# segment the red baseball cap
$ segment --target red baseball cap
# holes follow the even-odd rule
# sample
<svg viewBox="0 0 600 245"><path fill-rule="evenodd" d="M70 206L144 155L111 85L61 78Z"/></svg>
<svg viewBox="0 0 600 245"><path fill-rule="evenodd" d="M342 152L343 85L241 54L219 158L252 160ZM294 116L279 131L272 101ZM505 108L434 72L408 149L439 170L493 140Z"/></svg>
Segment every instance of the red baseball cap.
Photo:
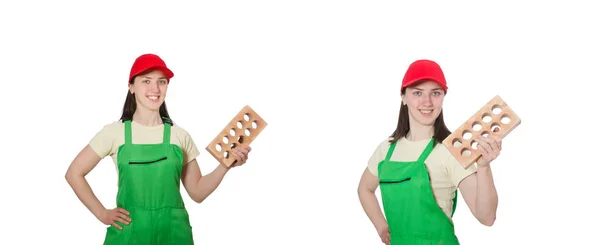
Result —
<svg viewBox="0 0 600 245"><path fill-rule="evenodd" d="M401 89L409 86L421 81L426 80L430 80L435 82L443 88L446 94L448 88L446 82L445 76L440 66L436 62L429 60L425 59L421 59L413 62L409 67L406 72L402 81L402 85Z"/></svg>
<svg viewBox="0 0 600 245"><path fill-rule="evenodd" d="M137 58L132 66L129 78L129 82L134 77L150 69L155 69L159 70L163 72L169 81L175 74L168 68L163 60L158 56L154 54L143 54Z"/></svg>

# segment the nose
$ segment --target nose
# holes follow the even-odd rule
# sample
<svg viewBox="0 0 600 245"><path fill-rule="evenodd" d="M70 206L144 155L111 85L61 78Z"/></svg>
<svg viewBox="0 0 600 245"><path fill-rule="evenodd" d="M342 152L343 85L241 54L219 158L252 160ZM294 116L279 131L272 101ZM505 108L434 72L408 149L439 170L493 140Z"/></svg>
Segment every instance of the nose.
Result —
<svg viewBox="0 0 600 245"><path fill-rule="evenodd" d="M159 91L159 87L158 82L152 82L150 85L150 89L152 92L156 92Z"/></svg>
<svg viewBox="0 0 600 245"><path fill-rule="evenodd" d="M426 95L422 97L422 103L425 105L432 105L431 95Z"/></svg>

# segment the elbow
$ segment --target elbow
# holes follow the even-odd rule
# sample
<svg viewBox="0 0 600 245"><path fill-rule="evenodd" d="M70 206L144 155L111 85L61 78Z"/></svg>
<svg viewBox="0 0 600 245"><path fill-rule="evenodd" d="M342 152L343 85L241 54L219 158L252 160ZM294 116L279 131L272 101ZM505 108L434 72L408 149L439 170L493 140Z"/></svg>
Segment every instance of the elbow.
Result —
<svg viewBox="0 0 600 245"><path fill-rule="evenodd" d="M206 198L199 195L193 195L195 196L191 196L192 201L194 201L194 202L199 204L203 202Z"/></svg>
<svg viewBox="0 0 600 245"><path fill-rule="evenodd" d="M375 194L375 191L370 189L366 187L360 186L357 190L357 194L360 200L361 199L362 199Z"/></svg>
<svg viewBox="0 0 600 245"><path fill-rule="evenodd" d="M357 193L358 197L360 197L364 195L365 189L364 187L360 186L357 188Z"/></svg>
<svg viewBox="0 0 600 245"><path fill-rule="evenodd" d="M65 179L67 182L68 183L71 185L75 176L74 175L72 171L67 171L65 174Z"/></svg>
<svg viewBox="0 0 600 245"><path fill-rule="evenodd" d="M479 221L480 223L488 227L492 227L496 220L496 216L494 215L489 215L487 216L479 219Z"/></svg>
<svg viewBox="0 0 600 245"><path fill-rule="evenodd" d="M65 174L65 179L69 185L73 186L75 183L81 179L85 178L85 174L83 174L79 172L71 170L67 170L67 171Z"/></svg>

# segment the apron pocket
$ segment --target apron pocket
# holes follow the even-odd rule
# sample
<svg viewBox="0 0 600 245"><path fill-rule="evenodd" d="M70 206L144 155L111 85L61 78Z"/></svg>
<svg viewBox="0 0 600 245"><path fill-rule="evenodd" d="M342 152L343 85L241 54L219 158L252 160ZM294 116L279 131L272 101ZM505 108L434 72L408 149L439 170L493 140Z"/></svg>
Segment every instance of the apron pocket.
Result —
<svg viewBox="0 0 600 245"><path fill-rule="evenodd" d="M148 164L155 163L160 161L167 160L167 157L166 156L158 159L147 161L130 161L129 164Z"/></svg>
<svg viewBox="0 0 600 245"><path fill-rule="evenodd" d="M382 184L393 184L405 182L411 180L411 177L406 177L408 178L394 179L390 179L380 180L379 183Z"/></svg>

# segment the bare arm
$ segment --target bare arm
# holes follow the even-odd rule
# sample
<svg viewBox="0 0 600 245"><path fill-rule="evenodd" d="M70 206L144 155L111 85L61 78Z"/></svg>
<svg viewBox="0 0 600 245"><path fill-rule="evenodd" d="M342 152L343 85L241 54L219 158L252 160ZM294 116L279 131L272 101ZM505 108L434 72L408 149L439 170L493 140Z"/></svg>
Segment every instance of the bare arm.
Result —
<svg viewBox="0 0 600 245"><path fill-rule="evenodd" d="M358 194L360 202L366 214L378 232L382 231L384 229L388 226L387 222L380 207L379 203L376 197L375 192L379 185L379 179L375 176L366 168L363 173L359 183L358 190Z"/></svg>
<svg viewBox="0 0 600 245"><path fill-rule="evenodd" d="M498 203L498 197L493 178L491 167L488 165L486 166L479 167L477 172L470 175L463 180L459 185L460 191L471 212L478 220L482 224L488 226L492 226L495 222Z"/></svg>
<svg viewBox="0 0 600 245"><path fill-rule="evenodd" d="M202 174L196 159L195 159L185 165L182 172L182 182L188 194L194 202L200 203L203 201L219 186L229 169L226 168L219 164L219 166L212 172L204 176Z"/></svg>
<svg viewBox="0 0 600 245"><path fill-rule="evenodd" d="M100 162L101 158L93 151L88 144L86 147L82 149L72 162L67 171L65 177L67 181L79 199L94 216L99 219L102 213L106 209L94 194L88 182L86 181L85 176Z"/></svg>
<svg viewBox="0 0 600 245"><path fill-rule="evenodd" d="M196 159L194 159L185 165L182 172L182 181L185 189L193 201L200 203L203 201L219 186L229 169L219 164L216 169L212 172L204 176L202 174ZM241 145L232 149L232 156L237 160L232 167L240 166L244 164L247 160L248 155L251 149L248 145Z"/></svg>

